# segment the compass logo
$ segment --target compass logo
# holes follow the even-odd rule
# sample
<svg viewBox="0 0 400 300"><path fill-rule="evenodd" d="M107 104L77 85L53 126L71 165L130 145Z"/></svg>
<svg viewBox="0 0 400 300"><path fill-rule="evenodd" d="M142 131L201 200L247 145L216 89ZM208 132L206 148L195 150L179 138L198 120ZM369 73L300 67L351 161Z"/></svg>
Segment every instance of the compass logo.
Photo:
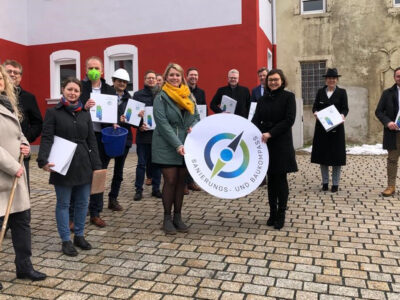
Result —
<svg viewBox="0 0 400 300"><path fill-rule="evenodd" d="M262 134L255 125L245 118L231 114L216 114L205 118L195 125L185 141L185 163L192 177L199 186L207 192L214 196L226 199L236 199L247 195L256 189L266 175L269 161L267 145L261 141Z"/></svg>
<svg viewBox="0 0 400 300"><path fill-rule="evenodd" d="M212 171L211 178L217 175L224 178L233 178L241 175L245 171L248 166L250 158L249 154L249 150L246 144L242 139L243 132L238 135L231 133L222 133L215 136L210 139L206 145L204 152L204 158L208 168ZM231 161L235 154L239 145L243 153L243 160L240 166L236 170L228 172L223 170L226 165ZM213 162L211 158L211 151L214 145L218 142L225 139L232 140L229 145L222 150L215 164Z"/></svg>

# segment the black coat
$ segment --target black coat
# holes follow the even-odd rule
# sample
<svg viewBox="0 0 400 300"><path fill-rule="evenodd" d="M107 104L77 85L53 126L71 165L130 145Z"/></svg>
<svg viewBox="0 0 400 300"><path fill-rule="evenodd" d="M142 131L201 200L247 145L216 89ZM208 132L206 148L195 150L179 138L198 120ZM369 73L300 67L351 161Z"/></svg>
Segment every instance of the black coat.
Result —
<svg viewBox="0 0 400 300"><path fill-rule="evenodd" d="M292 131L291 129L295 121L296 115L296 103L294 94L281 88L280 89L273 91L266 90L264 94L257 102L257 106L252 121L259 129L263 133L269 132L271 135L267 142L269 154L269 163L268 174L280 174L284 173L295 172L298 170L295 156L295 152L293 144Z"/></svg>
<svg viewBox="0 0 400 300"><path fill-rule="evenodd" d="M189 86L190 90L196 101L196 104L201 105L206 105L206 99L204 90L200 88L199 89L197 85L195 88L193 88Z"/></svg>
<svg viewBox="0 0 400 300"><path fill-rule="evenodd" d="M37 103L35 96L29 92L25 90L20 87L17 88L19 100L19 105L23 114L23 119L21 123L21 126L23 133L29 142L30 143L34 142L40 135L42 130L42 125L43 121L42 116Z"/></svg>
<svg viewBox="0 0 400 300"><path fill-rule="evenodd" d="M234 114L241 116L248 119L249 110L250 106L250 93L248 88L241 86L237 85L236 88L231 88L229 84L228 86L220 87L217 91L210 104L211 110L216 113L221 113L222 111L219 105L221 104L222 96L225 95L236 100L237 103Z"/></svg>
<svg viewBox="0 0 400 300"><path fill-rule="evenodd" d="M47 110L44 121L41 141L37 161L40 168L49 163L48 159L55 135L78 144L67 174L64 176L55 172L51 172L49 183L57 185L72 186L91 183L93 170L97 169L101 169L101 163L98 152L97 144L90 115L87 111L83 110L74 114L66 110L61 102L54 107Z"/></svg>
<svg viewBox="0 0 400 300"><path fill-rule="evenodd" d="M345 133L344 124L340 125L328 132L324 128L320 122L316 119L311 158L311 162L314 163L331 166L337 166L346 165L346 154ZM329 99L326 92L326 85L324 87L318 90L314 104L312 109L313 113L321 110L333 104L341 115L342 114L346 117L349 111L348 106L347 94L345 89L339 88L338 85Z"/></svg>
<svg viewBox="0 0 400 300"><path fill-rule="evenodd" d="M386 126L390 122L395 122L397 114L399 110L398 97L398 89L396 84L391 87L391 88L384 90L377 106L375 113L376 116L384 126L383 141L383 148L387 150L392 150L396 149L396 135L400 132L395 130L391 130Z"/></svg>
<svg viewBox="0 0 400 300"><path fill-rule="evenodd" d="M144 88L134 93L133 98L133 99L143 103L147 106L152 107L156 94L154 94L148 86L144 86ZM137 128L136 135L136 143L139 144L151 144L152 142L153 130L141 131ZM142 119L139 125L139 128L143 123L143 119Z"/></svg>

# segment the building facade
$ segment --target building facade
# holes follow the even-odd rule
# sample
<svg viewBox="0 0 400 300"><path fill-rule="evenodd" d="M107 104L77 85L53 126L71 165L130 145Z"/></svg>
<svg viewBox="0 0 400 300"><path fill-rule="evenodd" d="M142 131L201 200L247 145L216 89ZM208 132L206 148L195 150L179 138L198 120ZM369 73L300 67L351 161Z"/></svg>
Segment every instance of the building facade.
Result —
<svg viewBox="0 0 400 300"><path fill-rule="evenodd" d="M288 78L289 88L295 93L297 98L303 100L304 142L311 143L314 130L315 119L311 111L312 105L316 94L316 90L324 85L323 75L327 67L336 67L341 75L338 85L347 89L350 111L345 123L347 143L371 143L382 142L382 126L374 115L375 108L383 90L393 85L393 70L400 65L400 41L396 36L400 29L400 0L289 0L276 2L277 26L277 66L283 69Z"/></svg>
<svg viewBox="0 0 400 300"><path fill-rule="evenodd" d="M257 69L262 66L272 67L275 59L274 24L274 0L155 0L151 1L131 0L62 1L52 0L1 0L2 8L0 12L0 63L6 59L14 59L22 63L24 69L22 86L36 95L42 113L53 103L60 98L60 83L63 78L72 75L82 79L85 75L85 60L91 56L98 56L104 60L104 78L111 84L111 75L116 68L123 67L127 69L132 79L128 88L133 92L143 87L143 76L145 71L151 69L162 74L168 62L177 62L186 69L195 65L199 71L199 86L205 90L209 102L218 87L227 84L227 71L236 67L240 72L240 84L252 88L258 84Z"/></svg>

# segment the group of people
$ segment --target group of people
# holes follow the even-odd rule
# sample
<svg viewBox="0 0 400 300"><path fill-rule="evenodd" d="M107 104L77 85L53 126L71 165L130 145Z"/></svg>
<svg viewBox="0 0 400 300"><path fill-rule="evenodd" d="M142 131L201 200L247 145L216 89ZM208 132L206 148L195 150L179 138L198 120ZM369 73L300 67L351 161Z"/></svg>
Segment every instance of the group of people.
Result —
<svg viewBox="0 0 400 300"><path fill-rule="evenodd" d="M19 178L15 196L16 200L12 206L9 222L16 259L17 277L43 281L46 275L34 270L31 261L29 181L29 144L42 134L37 161L39 167L50 173L49 183L54 185L56 196L56 217L57 227L62 243L62 253L71 256L79 255L77 249L88 250L93 247L84 237L85 219L89 209L91 223L102 228L107 225L100 216L104 203L104 193L90 195L93 170L107 169L111 158L106 154L101 138L101 129L108 125L92 121L88 110L96 104L91 95L96 93L116 95L118 100L118 123L113 124L114 128L121 126L129 130L123 155L116 157L108 200L108 208L115 211L123 210L118 200L125 161L133 140L131 125L127 123L124 114L130 95L126 88L130 80L128 72L123 69L116 70L112 77L113 86L108 85L103 78L103 64L99 57L91 57L86 60L87 76L82 81L72 77L65 79L61 85L62 95L59 104L47 110L43 123L34 95L20 88L23 67L17 62L7 60L0 68L0 127L4 129L4 136L0 141L0 216L4 216L10 190L10 183L15 177ZM194 68L187 69L186 78L183 68L175 63L170 63L161 77L151 70L145 72L143 89L134 93L133 99L153 107L153 114L157 126L153 132L143 118L144 110L138 114L142 119L136 131L137 162L134 201L142 200L146 173L151 177L152 196L162 199L164 211L163 229L167 235L188 231L188 226L183 222L182 211L183 199L189 185L194 191L199 189L188 174L184 160L185 151L184 144L186 137L200 119L197 104L206 104L204 91L197 86L198 70ZM222 95L227 95L237 101L235 114L248 118L251 101L258 102L252 121L262 132L261 140L266 143L269 151L268 194L270 214L266 224L280 230L284 225L289 193L287 174L298 170L291 129L296 119L296 104L295 95L285 89L287 81L282 70L261 68L258 72L260 84L250 92L248 88L239 85L239 70L233 69L228 72L228 85L218 89L210 104L210 109L215 113L223 113L221 106ZM331 192L338 192L342 165L346 165L345 135L343 122L328 133L316 119L311 161L320 165L323 191L329 190L329 166L333 167ZM395 70L396 85L384 92L376 110L377 116L385 126L384 147L389 149L388 164L388 188L383 192L384 196L393 195L397 169L397 161L400 154L400 139L398 135L400 122L395 121L399 110L400 68ZM349 110L346 91L337 85L340 75L333 67L324 74L326 85L318 90L312 110L314 114L333 104L345 120ZM48 159L55 136L77 143L77 147L66 175L53 172L54 163ZM18 164L18 157L25 156L25 166ZM161 175L165 181L160 192ZM71 231L75 233L71 242Z"/></svg>

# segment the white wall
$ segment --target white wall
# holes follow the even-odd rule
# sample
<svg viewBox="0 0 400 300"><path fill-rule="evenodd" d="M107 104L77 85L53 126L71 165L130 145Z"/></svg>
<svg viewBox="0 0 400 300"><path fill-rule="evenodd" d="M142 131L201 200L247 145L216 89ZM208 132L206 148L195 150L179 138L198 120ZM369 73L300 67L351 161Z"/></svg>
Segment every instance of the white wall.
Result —
<svg viewBox="0 0 400 300"><path fill-rule="evenodd" d="M28 42L27 27L27 4L28 0L0 0L0 38L10 41L26 45Z"/></svg>
<svg viewBox="0 0 400 300"><path fill-rule="evenodd" d="M12 32L7 39L30 45L61 42L111 37L154 33L212 27L238 24L242 23L241 0L116 0L24 0L23 4L27 3L28 19L28 28L27 32L28 42L19 34ZM10 5L14 2L21 2L21 0L0 0ZM19 14L17 19L24 19ZM15 13L11 19L16 19ZM3 25L2 30L6 31Z"/></svg>
<svg viewBox="0 0 400 300"><path fill-rule="evenodd" d="M264 32L267 37L271 42L273 41L272 30L273 19L272 16L272 8L271 3L267 0L259 0L259 25L260 27Z"/></svg>

